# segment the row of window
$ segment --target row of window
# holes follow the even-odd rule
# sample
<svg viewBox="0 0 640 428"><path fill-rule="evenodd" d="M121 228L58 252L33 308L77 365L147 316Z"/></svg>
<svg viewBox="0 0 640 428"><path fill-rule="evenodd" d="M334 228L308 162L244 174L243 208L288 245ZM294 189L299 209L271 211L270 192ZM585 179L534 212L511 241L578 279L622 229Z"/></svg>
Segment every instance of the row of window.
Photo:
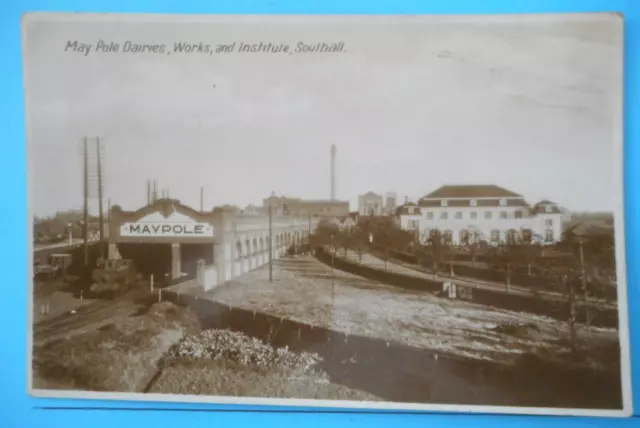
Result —
<svg viewBox="0 0 640 428"><path fill-rule="evenodd" d="M457 220L461 220L464 218L464 214L461 210L454 213L453 218ZM493 217L493 211L484 211L484 220L491 220ZM444 211L439 214L439 219L443 220L447 220L449 217L449 212ZM474 220L478 219L478 211L470 211L469 214L469 219ZM500 219L508 219L508 211L500 211L498 215ZM523 219L523 211L514 211L514 219ZM434 212L426 212L426 220L434 220ZM549 227L553 226L553 219L545 219L545 225Z"/></svg>
<svg viewBox="0 0 640 428"><path fill-rule="evenodd" d="M493 211L484 211L484 219L489 220L493 218ZM449 213L445 211L440 213L439 219L445 220L449 218ZM470 219L478 219L478 211L472 211L468 214ZM508 211L499 211L499 218L504 219L508 218ZM463 219L463 213L464 212L460 211L455 212L453 217L456 219ZM523 218L523 214L522 211L515 211L513 216L517 219ZM434 220L434 212L427 212L426 215L427 220Z"/></svg>
<svg viewBox="0 0 640 428"><path fill-rule="evenodd" d="M519 232L512 229L505 232L505 242L508 244L515 244L521 242L531 242L533 238L533 234L531 230L525 229ZM459 243L462 245L467 245L471 243L476 243L487 239L478 232L471 232L465 229L459 231ZM490 235L488 241L492 243L499 243L501 240L501 231L497 229L490 230ZM443 242L451 244L453 241L453 231L447 229L442 232ZM553 242L555 239L553 229L547 228L544 232L544 242ZM433 237L437 231L435 230L429 230L422 236Z"/></svg>
<svg viewBox="0 0 640 428"><path fill-rule="evenodd" d="M469 205L474 207L477 206L477 200L473 199L472 198L469 202ZM502 206L506 206L507 204L507 200L505 199L500 199L499 203L501 207ZM448 201L446 200L441 200L441 206L443 207L447 207L448 205Z"/></svg>
<svg viewBox="0 0 640 428"><path fill-rule="evenodd" d="M552 213L553 211L553 206L548 205L544 207L546 213ZM413 214L417 211L417 207L409 207L409 214ZM470 201L470 206L474 207L477 206L475 199ZM442 200L441 205L442 207L446 207L448 206L447 201ZM506 201L502 200L500 203L501 206L506 206Z"/></svg>

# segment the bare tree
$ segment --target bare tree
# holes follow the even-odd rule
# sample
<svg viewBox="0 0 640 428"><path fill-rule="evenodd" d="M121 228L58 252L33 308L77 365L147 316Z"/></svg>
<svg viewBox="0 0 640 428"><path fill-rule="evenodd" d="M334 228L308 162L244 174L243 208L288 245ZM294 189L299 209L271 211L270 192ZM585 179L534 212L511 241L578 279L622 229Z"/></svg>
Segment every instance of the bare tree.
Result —
<svg viewBox="0 0 640 428"><path fill-rule="evenodd" d="M511 281L514 268L514 264L516 261L518 256L517 251L517 247L507 242L503 242L493 249L493 259L495 264L504 274L505 288L508 293L510 291Z"/></svg>
<svg viewBox="0 0 640 428"><path fill-rule="evenodd" d="M435 278L437 274L440 264L448 264L450 276L454 276L453 265L453 252L451 248L451 243L439 230L433 230L429 238L427 248L433 263L433 273Z"/></svg>
<svg viewBox="0 0 640 428"><path fill-rule="evenodd" d="M359 263L362 263L362 258L364 254L369 248L369 235L363 228L356 227L353 231L352 237L352 241L351 243L359 259Z"/></svg>

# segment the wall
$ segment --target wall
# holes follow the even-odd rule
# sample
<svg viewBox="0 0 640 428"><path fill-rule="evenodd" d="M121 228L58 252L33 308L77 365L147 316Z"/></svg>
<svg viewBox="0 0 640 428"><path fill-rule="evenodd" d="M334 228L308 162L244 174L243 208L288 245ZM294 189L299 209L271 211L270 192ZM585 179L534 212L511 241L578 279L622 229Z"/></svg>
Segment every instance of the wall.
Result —
<svg viewBox="0 0 640 428"><path fill-rule="evenodd" d="M401 223L404 228L408 228L409 220L419 219L419 224L421 239L427 239L429 230L436 229L442 231L449 229L453 232L453 243L457 245L460 241L460 231L464 229L469 230L473 229L480 233L482 240L491 241L491 230L500 230L500 240L505 241L509 228L518 231L529 228L535 234L544 237L545 221L550 218L553 222L554 240L559 241L562 236L562 214L542 214L535 216L527 216L526 210L522 207L504 206L500 207L420 207L421 214L417 217L410 215L401 215ZM462 219L455 219L455 212L462 212ZM519 219L515 217L517 211L522 212L524 217ZM499 214L507 211L507 219L501 219ZM447 212L447 219L440 219L442 212ZM471 219L471 212L477 212L477 219ZM485 212L491 212L491 219L485 219ZM428 219L428 213L432 213L434 218Z"/></svg>
<svg viewBox="0 0 640 428"><path fill-rule="evenodd" d="M372 211L374 216L378 216L383 214L384 204L382 195L360 195L359 198L358 211L360 216L370 216Z"/></svg>
<svg viewBox="0 0 640 428"><path fill-rule="evenodd" d="M516 406L529 406L577 408L619 408L621 401L620 374L614 371L603 374L587 369L569 369L565 366L533 361L523 358L510 368L491 362L471 360L373 337L353 335L253 311L230 307L215 301L167 292L162 295L164 299L190 308L196 312L204 329L215 328L236 331L278 347L288 346L293 352L311 352L319 354L323 359L319 368L327 372L333 382L371 393L386 401ZM465 379L475 386L469 390L451 387L452 379ZM490 393L500 389L501 394Z"/></svg>
<svg viewBox="0 0 640 428"><path fill-rule="evenodd" d="M204 272L203 284L198 284L203 287L205 291L207 291L213 288L219 284L218 279L218 274L216 266L211 265L205 267Z"/></svg>

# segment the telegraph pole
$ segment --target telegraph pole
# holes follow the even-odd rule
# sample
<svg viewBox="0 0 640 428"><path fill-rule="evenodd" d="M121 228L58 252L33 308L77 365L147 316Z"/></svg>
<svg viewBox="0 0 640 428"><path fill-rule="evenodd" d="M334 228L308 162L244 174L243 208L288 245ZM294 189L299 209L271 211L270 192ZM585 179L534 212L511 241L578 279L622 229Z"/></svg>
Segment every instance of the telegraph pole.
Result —
<svg viewBox="0 0 640 428"><path fill-rule="evenodd" d="M147 180L147 205L150 205L151 203L151 181L149 180Z"/></svg>
<svg viewBox="0 0 640 428"><path fill-rule="evenodd" d="M272 234L272 207L270 202L269 201L268 210L269 235L269 281L272 282L273 280L272 272L273 256L273 251L272 247L273 243Z"/></svg>
<svg viewBox="0 0 640 428"><path fill-rule="evenodd" d="M83 205L83 236L84 258L84 262L85 274L89 264L88 259L88 203L89 187L88 170L88 148L87 137L84 137L83 142L83 154L84 158L83 177L84 202Z"/></svg>
<svg viewBox="0 0 640 428"><path fill-rule="evenodd" d="M102 258L104 258L104 225L103 202L103 190L101 158L101 148L100 141L99 137L96 137L97 157L98 186L99 215L99 225L100 253Z"/></svg>
<svg viewBox="0 0 640 428"><path fill-rule="evenodd" d="M203 212L204 212L204 199L203 192L204 190L202 186L200 189L200 211Z"/></svg>
<svg viewBox="0 0 640 428"><path fill-rule="evenodd" d="M590 311L589 311L587 290L586 275L584 259L583 242L582 238L579 241L580 264L581 266L581 278L583 295L584 301L585 319L587 327L589 329L590 317Z"/></svg>

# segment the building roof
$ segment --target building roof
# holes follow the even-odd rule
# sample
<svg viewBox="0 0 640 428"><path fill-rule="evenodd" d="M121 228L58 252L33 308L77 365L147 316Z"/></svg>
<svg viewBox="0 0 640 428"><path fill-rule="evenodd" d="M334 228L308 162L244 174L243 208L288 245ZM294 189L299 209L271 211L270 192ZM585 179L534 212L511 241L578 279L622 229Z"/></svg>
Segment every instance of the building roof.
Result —
<svg viewBox="0 0 640 428"><path fill-rule="evenodd" d="M453 198L521 198L524 196L495 185L445 185L430 193L424 196L423 199L428 198L440 199Z"/></svg>
<svg viewBox="0 0 640 428"><path fill-rule="evenodd" d="M544 200L537 203L536 206L543 206L548 205L557 206L557 204L551 201L547 200Z"/></svg>
<svg viewBox="0 0 640 428"><path fill-rule="evenodd" d="M404 204L396 208L396 214L397 216L406 215L420 215L420 211L415 209L416 207L417 209L417 204L413 203L414 202L411 202ZM413 209L413 213L409 212L412 207Z"/></svg>
<svg viewBox="0 0 640 428"><path fill-rule="evenodd" d="M547 214L551 213L556 214L563 214L558 205L548 200L544 200L539 202L532 207L532 212L536 214L543 213Z"/></svg>
<svg viewBox="0 0 640 428"><path fill-rule="evenodd" d="M475 199L470 198L468 199L456 199L447 201L447 207L497 207L501 206L500 199L483 199L475 200L475 205L472 205L471 201ZM505 199L506 205L508 207L524 207L528 208L528 205L524 199ZM419 205L422 207L438 207L442 206L440 200L434 200L424 199L419 201Z"/></svg>
<svg viewBox="0 0 640 428"><path fill-rule="evenodd" d="M350 203L348 202L350 201L330 200L297 200L302 204L337 204L341 205Z"/></svg>
<svg viewBox="0 0 640 428"><path fill-rule="evenodd" d="M373 197L380 198L383 196L375 193L376 192L370 191L362 195L360 195L361 197L368 198Z"/></svg>

